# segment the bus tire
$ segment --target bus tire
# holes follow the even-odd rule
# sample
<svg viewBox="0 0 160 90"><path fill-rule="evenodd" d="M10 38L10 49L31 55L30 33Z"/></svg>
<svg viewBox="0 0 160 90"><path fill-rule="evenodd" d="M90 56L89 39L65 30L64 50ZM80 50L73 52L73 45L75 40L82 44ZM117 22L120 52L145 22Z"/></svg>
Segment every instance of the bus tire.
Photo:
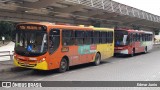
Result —
<svg viewBox="0 0 160 90"><path fill-rule="evenodd" d="M66 72L68 68L68 63L66 59L67 58L62 58L61 63L60 61L60 66L58 71L61 73Z"/></svg>
<svg viewBox="0 0 160 90"><path fill-rule="evenodd" d="M101 57L99 53L97 53L95 59L94 63L92 63L96 66L99 65L101 61Z"/></svg>
<svg viewBox="0 0 160 90"><path fill-rule="evenodd" d="M131 57L135 56L135 49L132 49L132 51L130 55Z"/></svg>
<svg viewBox="0 0 160 90"><path fill-rule="evenodd" d="M146 54L148 52L147 49L147 45L144 50L144 54Z"/></svg>

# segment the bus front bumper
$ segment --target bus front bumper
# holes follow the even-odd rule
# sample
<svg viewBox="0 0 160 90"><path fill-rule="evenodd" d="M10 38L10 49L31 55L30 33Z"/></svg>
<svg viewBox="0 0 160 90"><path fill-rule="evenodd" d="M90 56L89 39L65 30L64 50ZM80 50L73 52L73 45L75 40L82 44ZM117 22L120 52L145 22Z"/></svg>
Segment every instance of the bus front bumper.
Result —
<svg viewBox="0 0 160 90"><path fill-rule="evenodd" d="M14 65L19 67L28 68L35 69L44 70L48 70L48 65L46 61L40 62L42 63L31 64L27 64L24 62L18 62L18 60L16 59L14 59Z"/></svg>
<svg viewBox="0 0 160 90"><path fill-rule="evenodd" d="M124 49L126 50L115 50L115 54L122 54L126 55L129 54L129 53L128 49Z"/></svg>

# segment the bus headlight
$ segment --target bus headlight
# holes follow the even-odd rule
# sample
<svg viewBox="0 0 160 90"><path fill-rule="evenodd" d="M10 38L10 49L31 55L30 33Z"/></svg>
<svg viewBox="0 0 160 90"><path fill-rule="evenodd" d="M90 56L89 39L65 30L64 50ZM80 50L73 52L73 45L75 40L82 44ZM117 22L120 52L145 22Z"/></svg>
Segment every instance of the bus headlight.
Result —
<svg viewBox="0 0 160 90"><path fill-rule="evenodd" d="M47 59L43 58L42 60L45 61Z"/></svg>
<svg viewBox="0 0 160 90"><path fill-rule="evenodd" d="M42 59L37 62L40 63L46 60L46 58L42 58Z"/></svg>
<svg viewBox="0 0 160 90"><path fill-rule="evenodd" d="M127 48L126 50L122 50L121 53L124 54L129 54Z"/></svg>

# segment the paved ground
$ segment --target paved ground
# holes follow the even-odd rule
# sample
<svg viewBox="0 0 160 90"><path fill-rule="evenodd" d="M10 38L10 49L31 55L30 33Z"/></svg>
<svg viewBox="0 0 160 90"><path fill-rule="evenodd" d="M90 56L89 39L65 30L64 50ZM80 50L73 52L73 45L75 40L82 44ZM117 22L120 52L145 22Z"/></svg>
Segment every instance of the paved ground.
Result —
<svg viewBox="0 0 160 90"><path fill-rule="evenodd" d="M12 65L12 61L5 62L1 62L1 68L8 68L8 69L12 68L12 70L8 70L10 71L0 73L0 80L16 80L21 81L25 80L30 81L36 80L34 81L45 81L43 80L50 81L81 81L79 80L86 81L138 81L147 81L160 80L160 64L159 66L160 60L160 54L159 56L160 50L160 46L158 45L156 45L152 51L146 54L140 54L134 57L114 57L107 60L109 61L102 62L102 64L98 66L92 66L92 64L87 64L71 67L71 70L65 73L57 73L56 70L48 71L36 71L29 69L17 68Z"/></svg>
<svg viewBox="0 0 160 90"><path fill-rule="evenodd" d="M65 73L58 73L54 70L50 71L36 71L29 69L17 68L19 69L14 69L10 71L0 73L0 80L4 80L22 81L160 81L160 64L159 66L160 60L160 45L155 45L154 49L150 52L146 54L141 54L137 55L134 57L115 57L108 59L108 61L103 62L101 65L97 66L92 66L92 64L88 64L71 67L71 70ZM54 90L61 90L63 89L68 90L72 89L81 90L86 90L90 89L91 90L95 89L112 90L160 90L160 88L54 88ZM50 88L46 88L44 89L48 89Z"/></svg>

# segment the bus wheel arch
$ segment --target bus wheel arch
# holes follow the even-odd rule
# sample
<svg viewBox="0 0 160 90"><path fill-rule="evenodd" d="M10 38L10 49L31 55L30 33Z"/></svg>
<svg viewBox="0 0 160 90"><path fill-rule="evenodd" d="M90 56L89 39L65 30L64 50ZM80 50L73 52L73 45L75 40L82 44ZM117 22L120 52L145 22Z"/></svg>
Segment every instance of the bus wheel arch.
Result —
<svg viewBox="0 0 160 90"><path fill-rule="evenodd" d="M58 72L59 71L61 73L65 72L65 71L69 70L69 58L67 56L63 56L65 57L62 57L59 68Z"/></svg>
<svg viewBox="0 0 160 90"><path fill-rule="evenodd" d="M100 56L101 59L101 53L99 51L97 52Z"/></svg>
<svg viewBox="0 0 160 90"><path fill-rule="evenodd" d="M148 51L148 47L146 46L145 45L144 53L146 54Z"/></svg>
<svg viewBox="0 0 160 90"><path fill-rule="evenodd" d="M94 62L92 63L96 66L99 65L101 61L101 53L99 52L97 52L95 58Z"/></svg>
<svg viewBox="0 0 160 90"><path fill-rule="evenodd" d="M135 54L135 48L133 48L130 55L132 58Z"/></svg>

